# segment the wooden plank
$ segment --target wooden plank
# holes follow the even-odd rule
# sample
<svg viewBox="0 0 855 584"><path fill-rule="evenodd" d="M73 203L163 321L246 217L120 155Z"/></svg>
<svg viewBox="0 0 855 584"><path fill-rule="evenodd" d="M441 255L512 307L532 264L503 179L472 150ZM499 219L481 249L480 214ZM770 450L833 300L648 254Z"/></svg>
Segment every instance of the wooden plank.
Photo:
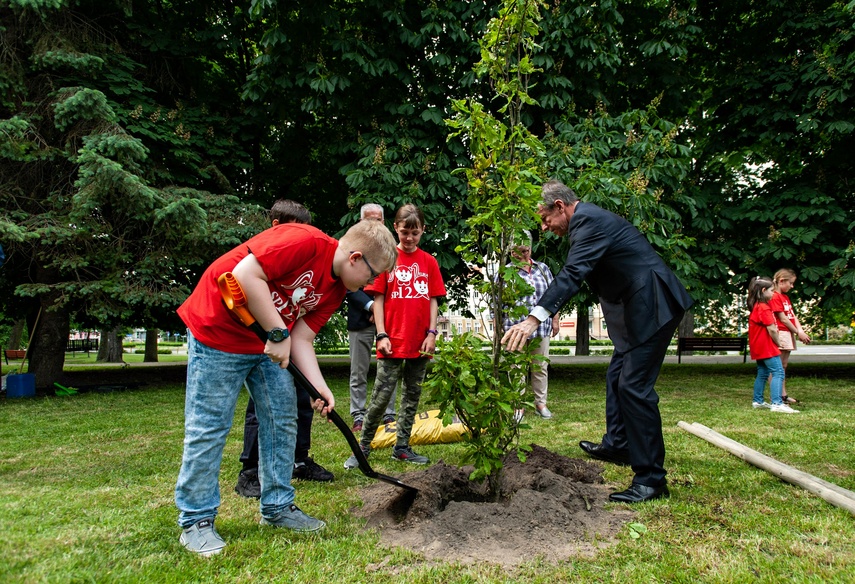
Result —
<svg viewBox="0 0 855 584"><path fill-rule="evenodd" d="M855 493L853 492L787 465L747 447L701 424L695 423L689 424L681 420L677 426L741 458L747 462L772 474L789 483L800 487L819 496L828 502L855 515Z"/></svg>

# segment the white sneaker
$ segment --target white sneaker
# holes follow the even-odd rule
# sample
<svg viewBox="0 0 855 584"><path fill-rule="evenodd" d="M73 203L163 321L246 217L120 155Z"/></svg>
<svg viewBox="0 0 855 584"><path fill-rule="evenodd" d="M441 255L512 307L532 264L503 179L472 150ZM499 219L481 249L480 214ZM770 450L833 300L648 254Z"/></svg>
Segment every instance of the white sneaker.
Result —
<svg viewBox="0 0 855 584"><path fill-rule="evenodd" d="M766 402L752 402L752 407L756 409L769 409L772 405Z"/></svg>
<svg viewBox="0 0 855 584"><path fill-rule="evenodd" d="M550 419L554 416L553 415L549 409L545 406L541 407L543 408L536 408L536 411L539 416L544 419Z"/></svg>
<svg viewBox="0 0 855 584"><path fill-rule="evenodd" d="M785 404L780 404L776 405L771 405L769 409L773 412L792 414L795 413L799 413L799 410L796 410Z"/></svg>
<svg viewBox="0 0 855 584"><path fill-rule="evenodd" d="M516 409L514 415L514 422L517 424L521 423L522 420L524 416L524 410L522 409Z"/></svg>

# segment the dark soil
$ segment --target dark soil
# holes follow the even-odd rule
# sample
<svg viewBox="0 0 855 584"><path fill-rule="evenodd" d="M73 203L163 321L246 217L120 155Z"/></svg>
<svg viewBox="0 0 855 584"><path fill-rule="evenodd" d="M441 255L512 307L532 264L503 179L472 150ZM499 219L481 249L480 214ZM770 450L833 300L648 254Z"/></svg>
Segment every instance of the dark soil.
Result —
<svg viewBox="0 0 855 584"><path fill-rule="evenodd" d="M501 480L499 501L487 496L485 485L467 480L472 469L449 466L441 461L427 469L403 475L400 480L419 489L417 494L383 483L376 483L362 490L363 507L354 511L358 516L366 518L369 527L379 529L383 543L389 546L401 546L424 554L427 558L457 561L464 563L485 561L512 567L539 558L554 563L579 555L590 555L614 542L614 535L634 516L630 510L617 508L604 510L611 489L603 484L602 467L597 464L560 455L533 444L525 463L520 463L515 453L507 456Z"/></svg>

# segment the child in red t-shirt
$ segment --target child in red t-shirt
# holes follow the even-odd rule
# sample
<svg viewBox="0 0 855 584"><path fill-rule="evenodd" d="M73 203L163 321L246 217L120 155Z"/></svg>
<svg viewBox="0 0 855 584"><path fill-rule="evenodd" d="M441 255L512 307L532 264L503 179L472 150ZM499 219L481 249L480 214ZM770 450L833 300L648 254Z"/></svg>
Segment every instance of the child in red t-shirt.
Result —
<svg viewBox="0 0 855 584"><path fill-rule="evenodd" d="M377 373L370 403L363 424L360 444L367 457L373 439L402 372L403 378L400 407L398 411L396 444L392 452L392 459L418 464L427 464L429 459L412 451L409 442L421 394L427 364L435 350L438 312L438 298L447 294L436 258L418 247L425 225L423 212L416 205L408 204L400 208L395 216L394 227L399 239L397 263L392 271L375 280L374 284L365 288L365 293L374 294L373 308L376 328ZM355 468L358 464L354 455L345 462L345 469Z"/></svg>
<svg viewBox="0 0 855 584"><path fill-rule="evenodd" d="M294 503L294 489L290 484L294 463L297 409L294 379L286 369L292 359L328 403L317 400L312 407L325 415L335 406L334 399L320 371L313 347L314 336L341 304L347 290L357 290L394 265L397 255L394 238L388 229L380 222L359 222L337 241L311 226L292 223L272 227L215 260L203 274L196 288L177 311L188 328L188 358L185 403L185 435L182 462L175 490L175 501L180 512L178 522L183 530L179 540L188 550L207 557L221 552L226 545L213 526L220 502L218 479L222 456L240 390L246 384L254 401L259 424L260 500L262 524L302 531L316 531L326 524L302 512ZM224 272L232 272L244 290L249 311L269 335L264 343L229 311L221 297L217 280Z"/></svg>
<svg viewBox="0 0 855 584"><path fill-rule="evenodd" d="M782 365L785 371L788 365L790 353L796 349L795 337L805 344L809 344L811 340L809 336L805 334L792 306L790 300L786 294L794 287L796 280L796 275L794 271L785 268L777 271L773 277L774 295L768 304L776 318L779 333ZM785 404L794 404L799 402L795 399L788 396L785 381L782 390L782 399Z"/></svg>
<svg viewBox="0 0 855 584"><path fill-rule="evenodd" d="M757 362L757 374L754 384L753 408L768 408L772 411L784 413L798 413L781 401L781 392L785 374L781 363L778 334L774 316L768 304L773 295L772 282L769 278L757 277L749 282L748 306L751 311L749 319L749 343L751 359ZM764 401L764 393L766 382L771 376L770 389L771 405Z"/></svg>
<svg viewBox="0 0 855 584"><path fill-rule="evenodd" d="M334 475L312 459L309 455L311 444L311 430L314 412L309 395L305 389L297 385L297 434L295 452L295 463L292 479L312 480L325 482L334 480ZM258 436L258 420L256 416L254 402L251 397L247 403L244 426L244 447L239 459L242 465L234 491L244 497L259 499L260 495L260 483L258 475L259 459ZM311 224L311 214L303 205L289 199L278 199L271 208L270 215L272 226L290 223Z"/></svg>

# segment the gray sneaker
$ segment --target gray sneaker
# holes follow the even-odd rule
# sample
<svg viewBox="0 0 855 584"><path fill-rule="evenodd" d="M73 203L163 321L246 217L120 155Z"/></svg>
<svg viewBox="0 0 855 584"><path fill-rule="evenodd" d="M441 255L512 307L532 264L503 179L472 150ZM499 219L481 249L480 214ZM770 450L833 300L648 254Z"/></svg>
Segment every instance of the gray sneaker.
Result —
<svg viewBox="0 0 855 584"><path fill-rule="evenodd" d="M539 416L544 419L550 419L554 416L553 415L549 409L544 405L541 409L536 407L536 411Z"/></svg>
<svg viewBox="0 0 855 584"><path fill-rule="evenodd" d="M344 463L344 468L348 470L359 467L359 463L355 455L351 455ZM360 446L367 460L370 454L371 448L369 447Z"/></svg>
<svg viewBox="0 0 855 584"><path fill-rule="evenodd" d="M209 557L218 554L223 551L227 544L217 532L215 528L213 519L204 519L189 527L184 529L179 539L180 543L188 550L198 554L203 557Z"/></svg>
<svg viewBox="0 0 855 584"><path fill-rule="evenodd" d="M298 508L295 504L291 504L287 509L281 512L273 518L269 519L262 517L260 523L263 525L269 525L275 527L287 528L299 532L312 532L320 530L326 526L325 522L307 515Z"/></svg>
<svg viewBox="0 0 855 584"><path fill-rule="evenodd" d="M415 464L428 464L430 461L428 457L415 453L409 446L405 447L400 447L394 446L391 457L395 460L407 462Z"/></svg>

